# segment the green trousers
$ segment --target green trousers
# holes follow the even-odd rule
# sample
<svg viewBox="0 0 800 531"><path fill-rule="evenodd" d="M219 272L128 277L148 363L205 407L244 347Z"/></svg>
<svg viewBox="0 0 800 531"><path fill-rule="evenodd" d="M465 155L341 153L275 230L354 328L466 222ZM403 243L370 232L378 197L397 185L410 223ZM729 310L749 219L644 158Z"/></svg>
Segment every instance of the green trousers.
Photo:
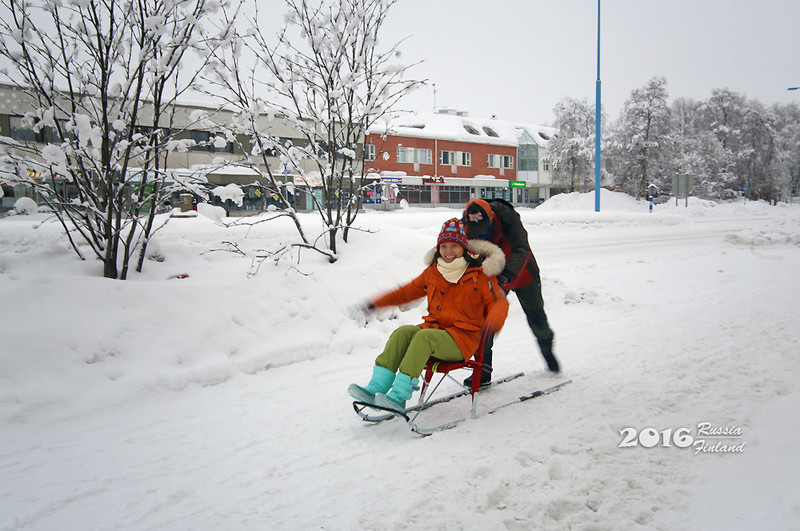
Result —
<svg viewBox="0 0 800 531"><path fill-rule="evenodd" d="M418 326L406 325L398 328L391 335L382 353L376 359L376 364L395 372L399 371L408 375L413 379L419 377L423 370L427 361L431 356L443 361L463 361L464 358L457 344L450 334L446 330L422 328Z"/></svg>

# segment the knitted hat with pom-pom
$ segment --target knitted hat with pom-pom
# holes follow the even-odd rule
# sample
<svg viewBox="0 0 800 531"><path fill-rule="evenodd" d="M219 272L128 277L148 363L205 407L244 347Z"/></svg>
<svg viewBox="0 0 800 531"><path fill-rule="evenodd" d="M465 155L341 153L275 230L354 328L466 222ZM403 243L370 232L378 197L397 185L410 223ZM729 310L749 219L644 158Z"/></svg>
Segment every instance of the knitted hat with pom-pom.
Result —
<svg viewBox="0 0 800 531"><path fill-rule="evenodd" d="M443 225L437 239L437 247L446 242L453 242L468 250L468 240L465 227L461 220L453 218L446 221Z"/></svg>

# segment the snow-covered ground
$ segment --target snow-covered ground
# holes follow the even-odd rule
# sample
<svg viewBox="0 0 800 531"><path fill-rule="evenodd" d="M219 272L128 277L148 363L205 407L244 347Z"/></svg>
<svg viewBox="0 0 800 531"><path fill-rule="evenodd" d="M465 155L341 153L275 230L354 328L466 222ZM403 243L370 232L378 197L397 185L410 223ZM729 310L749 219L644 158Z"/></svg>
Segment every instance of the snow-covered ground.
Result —
<svg viewBox="0 0 800 531"><path fill-rule="evenodd" d="M445 208L362 213L359 225L333 265L311 251L258 261L296 239L288 220L225 228L206 215L171 219L156 237L143 272L124 282L102 279L99 261L79 262L54 222L42 223L43 215L0 218L0 511L2 530L404 529L800 529L798 427L800 363L800 206L672 201L648 212L646 203L604 191L601 213L593 212L594 194L561 195L522 215L543 274L543 291L564 375L574 381L557 393L512 406L422 439L396 419L371 427L354 415L346 386L368 381L374 359L394 327L418 323L423 307L385 313L365 325L348 317L348 307L417 275L443 221L460 213ZM560 380L549 375L513 294L509 318L495 348L495 376L525 371L524 377L481 393L479 410ZM464 399L430 410L430 423L468 413ZM301 216L309 234L320 229L317 217ZM688 447L678 447L683 433L692 438Z"/></svg>

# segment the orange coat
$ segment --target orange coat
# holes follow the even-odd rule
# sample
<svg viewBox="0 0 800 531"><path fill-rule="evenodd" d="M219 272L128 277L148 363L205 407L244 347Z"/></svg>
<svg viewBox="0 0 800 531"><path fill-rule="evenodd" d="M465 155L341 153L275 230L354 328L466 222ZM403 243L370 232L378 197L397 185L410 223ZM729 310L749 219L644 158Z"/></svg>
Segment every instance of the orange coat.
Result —
<svg viewBox="0 0 800 531"><path fill-rule="evenodd" d="M500 289L496 276L503 268L505 261L502 250L489 242L478 240L469 240L470 251L477 254L477 258L466 257L471 263L457 283L449 283L437 269L434 258L436 249L431 250L426 257L427 268L414 280L374 300L372 304L376 307L399 306L427 296L428 313L419 327L445 329L455 340L466 360L470 359L479 347L483 329L496 333L502 328L509 308L504 292Z"/></svg>

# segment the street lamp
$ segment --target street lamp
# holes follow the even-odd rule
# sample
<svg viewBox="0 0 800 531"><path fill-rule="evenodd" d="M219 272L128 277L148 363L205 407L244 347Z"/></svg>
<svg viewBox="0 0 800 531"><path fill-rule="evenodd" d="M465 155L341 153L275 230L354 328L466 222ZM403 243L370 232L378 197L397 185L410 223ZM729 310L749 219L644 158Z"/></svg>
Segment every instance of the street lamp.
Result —
<svg viewBox="0 0 800 531"><path fill-rule="evenodd" d="M598 0L597 29L597 69L596 92L596 105L595 160L595 211L600 212L600 193L601 171L601 90L600 67L600 0Z"/></svg>

